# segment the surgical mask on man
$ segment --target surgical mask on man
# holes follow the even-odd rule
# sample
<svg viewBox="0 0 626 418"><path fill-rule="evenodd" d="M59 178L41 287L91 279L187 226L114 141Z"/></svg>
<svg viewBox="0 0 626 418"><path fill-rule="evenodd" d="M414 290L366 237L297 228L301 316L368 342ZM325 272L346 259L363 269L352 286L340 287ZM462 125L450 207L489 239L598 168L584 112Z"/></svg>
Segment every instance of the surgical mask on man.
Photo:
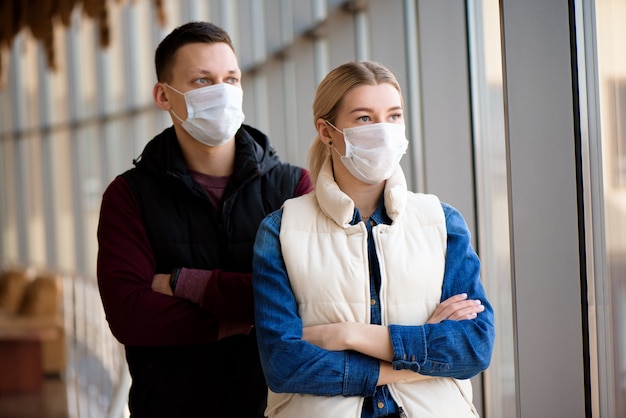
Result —
<svg viewBox="0 0 626 418"><path fill-rule="evenodd" d="M376 184L389 178L397 168L401 159L408 147L408 141L405 136L405 124L385 123L378 123L359 126L340 130L327 121L329 125L339 132L343 132L346 150L345 155L341 157L341 161L349 172L360 181L370 184ZM339 153L334 146L335 151Z"/></svg>
<svg viewBox="0 0 626 418"><path fill-rule="evenodd" d="M225 83L217 84L190 90L184 93L166 84L164 84L177 93L183 95L187 109L187 118L184 122L174 111L170 109L171 113L182 123L182 127L195 139L208 146L216 146L223 145L231 139L243 123L245 116L242 110L243 93L241 88Z"/></svg>

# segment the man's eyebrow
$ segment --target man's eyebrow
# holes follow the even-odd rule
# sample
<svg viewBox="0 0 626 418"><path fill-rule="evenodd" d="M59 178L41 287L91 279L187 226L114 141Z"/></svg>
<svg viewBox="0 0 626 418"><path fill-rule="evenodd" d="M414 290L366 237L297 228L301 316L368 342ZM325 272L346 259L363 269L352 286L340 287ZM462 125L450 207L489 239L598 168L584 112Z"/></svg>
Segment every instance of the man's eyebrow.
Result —
<svg viewBox="0 0 626 418"><path fill-rule="evenodd" d="M205 69L199 68L196 68L191 70L191 72L195 73L199 73L207 75L212 75L213 73L212 71ZM230 69L232 70L228 70L228 74L238 74L239 72L239 70L235 69Z"/></svg>

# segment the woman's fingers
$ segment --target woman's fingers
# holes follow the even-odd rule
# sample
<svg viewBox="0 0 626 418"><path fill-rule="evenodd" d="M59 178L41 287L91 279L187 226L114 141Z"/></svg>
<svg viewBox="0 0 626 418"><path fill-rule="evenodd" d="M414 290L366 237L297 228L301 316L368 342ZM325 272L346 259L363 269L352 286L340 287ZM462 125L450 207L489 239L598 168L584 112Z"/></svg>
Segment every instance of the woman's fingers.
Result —
<svg viewBox="0 0 626 418"><path fill-rule="evenodd" d="M467 300L467 294L462 293L451 297L439 304L427 322L428 323L438 323L444 320L462 320L475 318L477 314L483 311L484 307L479 300Z"/></svg>

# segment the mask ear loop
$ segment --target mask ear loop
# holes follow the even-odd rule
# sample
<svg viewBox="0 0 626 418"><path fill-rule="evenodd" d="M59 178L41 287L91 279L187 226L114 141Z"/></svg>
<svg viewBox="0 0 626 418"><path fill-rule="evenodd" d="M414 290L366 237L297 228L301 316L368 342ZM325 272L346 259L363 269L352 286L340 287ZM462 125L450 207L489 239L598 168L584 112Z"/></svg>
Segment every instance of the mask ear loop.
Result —
<svg viewBox="0 0 626 418"><path fill-rule="evenodd" d="M341 154L336 148L333 144L333 141L329 139L328 144L330 146L331 152L334 151L341 157L345 157L345 155L341 155ZM326 123L338 132L342 134L343 136L343 131L334 126L332 123L327 120L325 120Z"/></svg>
<svg viewBox="0 0 626 418"><path fill-rule="evenodd" d="M173 110L174 109L169 109L170 113L174 115L181 123L186 122L182 120Z"/></svg>
<svg viewBox="0 0 626 418"><path fill-rule="evenodd" d="M185 93L182 92L173 87L167 83L164 82L163 84L175 92L183 96L185 96Z"/></svg>
<svg viewBox="0 0 626 418"><path fill-rule="evenodd" d="M343 132L344 131L340 130L330 122L327 120L325 120L326 123L340 133L344 134L343 133Z"/></svg>
<svg viewBox="0 0 626 418"><path fill-rule="evenodd" d="M164 82L163 84L175 92L185 97L185 93L182 92L169 85L169 84ZM169 109L169 113L170 111L181 123L184 122L173 110L174 109ZM186 100L185 98L185 103L187 103Z"/></svg>

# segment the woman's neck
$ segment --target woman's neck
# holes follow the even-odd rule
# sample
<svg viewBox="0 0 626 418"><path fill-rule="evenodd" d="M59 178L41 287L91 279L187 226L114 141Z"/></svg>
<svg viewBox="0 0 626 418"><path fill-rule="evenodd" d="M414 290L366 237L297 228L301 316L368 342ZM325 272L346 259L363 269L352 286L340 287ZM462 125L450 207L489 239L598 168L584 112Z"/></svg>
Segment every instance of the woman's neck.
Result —
<svg viewBox="0 0 626 418"><path fill-rule="evenodd" d="M376 210L382 193L383 193L386 181L376 184L368 184L360 181L353 177L345 168L340 161L334 168L334 173L335 179L340 189L354 201L355 206L359 211L363 218L368 218Z"/></svg>
<svg viewBox="0 0 626 418"><path fill-rule="evenodd" d="M367 185L370 186L368 190L346 191L344 190L353 200L363 219L367 219L373 214L377 207L382 193L384 189L384 182L377 185Z"/></svg>

